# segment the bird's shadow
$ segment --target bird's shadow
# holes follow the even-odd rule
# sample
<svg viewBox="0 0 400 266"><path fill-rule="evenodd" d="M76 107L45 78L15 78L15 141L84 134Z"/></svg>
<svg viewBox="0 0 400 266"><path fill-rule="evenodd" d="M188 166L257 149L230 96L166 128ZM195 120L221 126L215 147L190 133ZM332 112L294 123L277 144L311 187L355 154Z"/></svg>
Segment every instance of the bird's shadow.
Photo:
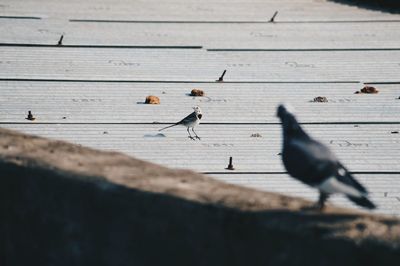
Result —
<svg viewBox="0 0 400 266"><path fill-rule="evenodd" d="M166 137L166 135L162 133L159 133L155 134L146 134L142 137L147 138L162 138Z"/></svg>

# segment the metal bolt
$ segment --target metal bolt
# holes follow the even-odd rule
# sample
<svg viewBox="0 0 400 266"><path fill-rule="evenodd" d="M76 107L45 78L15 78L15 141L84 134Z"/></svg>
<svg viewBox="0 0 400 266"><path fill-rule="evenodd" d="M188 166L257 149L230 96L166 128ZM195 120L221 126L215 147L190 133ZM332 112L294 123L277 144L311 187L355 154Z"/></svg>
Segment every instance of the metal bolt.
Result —
<svg viewBox="0 0 400 266"><path fill-rule="evenodd" d="M33 116L31 112L32 111L28 111L28 116L25 118L28 120L33 121L37 118L33 117Z"/></svg>
<svg viewBox="0 0 400 266"><path fill-rule="evenodd" d="M226 72L226 70L224 70L222 74L217 81L218 82L223 82L223 79Z"/></svg>
<svg viewBox="0 0 400 266"><path fill-rule="evenodd" d="M232 161L232 157L230 157L229 162L229 164L226 169L229 170L235 170L235 168L233 166Z"/></svg>
<svg viewBox="0 0 400 266"><path fill-rule="evenodd" d="M64 36L65 35L61 35L61 36L58 42L58 46L62 46L63 44L62 43Z"/></svg>
<svg viewBox="0 0 400 266"><path fill-rule="evenodd" d="M278 12L277 10L273 15L269 21L270 22L274 23L275 21L275 17L277 16Z"/></svg>

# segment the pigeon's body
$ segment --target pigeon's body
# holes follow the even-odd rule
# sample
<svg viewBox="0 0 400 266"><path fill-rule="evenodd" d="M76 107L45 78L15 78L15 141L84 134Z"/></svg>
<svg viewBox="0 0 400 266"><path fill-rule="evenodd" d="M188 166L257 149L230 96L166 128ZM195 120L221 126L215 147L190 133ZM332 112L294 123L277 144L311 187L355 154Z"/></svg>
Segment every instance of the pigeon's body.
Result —
<svg viewBox="0 0 400 266"><path fill-rule="evenodd" d="M202 113L200 108L197 106L193 108L194 110L194 112L193 112L184 118L180 121L174 124L163 128L158 131L161 131L165 129L179 125L185 126L189 135L189 138L194 139L191 135L189 129L191 128L197 139L201 139L200 138L196 133L193 128L200 124L200 121L202 117Z"/></svg>
<svg viewBox="0 0 400 266"><path fill-rule="evenodd" d="M348 171L339 161L335 155L323 144L313 139L305 133L296 120L293 114L287 111L283 105L278 107L278 115L282 121L284 139L283 144L282 160L285 167L290 175L295 178L306 184L319 189L320 193L320 197L319 204L322 209L325 201L330 194L339 193L345 194L348 198L357 204L367 208L375 208L374 204L367 199L367 191L360 183L356 181Z"/></svg>

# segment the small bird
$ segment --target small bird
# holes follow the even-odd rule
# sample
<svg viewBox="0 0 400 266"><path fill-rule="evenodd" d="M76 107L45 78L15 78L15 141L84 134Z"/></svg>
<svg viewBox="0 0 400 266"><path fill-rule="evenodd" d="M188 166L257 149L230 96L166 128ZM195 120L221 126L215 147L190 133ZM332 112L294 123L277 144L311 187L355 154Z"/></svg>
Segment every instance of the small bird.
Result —
<svg viewBox="0 0 400 266"><path fill-rule="evenodd" d="M200 137L198 136L194 130L194 127L198 125L199 125L200 121L202 117L202 112L200 108L201 107L195 106L197 107L193 107L194 111L195 112L193 112L184 118L180 121L174 124L158 130L161 131L165 129L179 125L181 125L187 127L187 131L189 135L188 138L195 140L195 139L196 138L200 140ZM190 127L195 135L195 138L191 135L189 129Z"/></svg>
<svg viewBox="0 0 400 266"><path fill-rule="evenodd" d="M366 189L357 181L341 163L335 155L330 151L328 147L310 137L301 127L294 116L285 106L281 105L277 109L277 116L281 119L283 131L283 146L282 157L283 163L289 175L312 187L319 189L319 199L316 205L321 211L324 207L325 202L331 194L338 193L344 194L349 199L358 205L369 209L373 209L377 207L367 198L368 193Z"/></svg>

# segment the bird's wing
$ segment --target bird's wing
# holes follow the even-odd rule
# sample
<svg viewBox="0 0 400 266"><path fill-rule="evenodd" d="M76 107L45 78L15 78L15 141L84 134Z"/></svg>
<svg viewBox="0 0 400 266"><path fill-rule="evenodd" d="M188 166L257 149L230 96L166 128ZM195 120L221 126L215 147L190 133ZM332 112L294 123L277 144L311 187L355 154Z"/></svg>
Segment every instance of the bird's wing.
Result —
<svg viewBox="0 0 400 266"><path fill-rule="evenodd" d="M293 139L284 145L283 157L284 163L289 173L293 176L298 178L302 181L311 185L319 183L325 178L335 175L338 161L334 154L324 145L312 139Z"/></svg>
<svg viewBox="0 0 400 266"><path fill-rule="evenodd" d="M189 125L195 121L196 121L197 117L195 112L193 112L187 116L180 121L172 125L165 127L161 129L158 130L161 131L168 128L178 125L185 125L185 126Z"/></svg>
<svg viewBox="0 0 400 266"><path fill-rule="evenodd" d="M351 195L353 196L362 194L366 195L367 191L349 172L339 161L335 155L324 145L314 140L307 141L292 141L293 148L299 153L301 159L300 163L304 165L305 172L308 172L306 177L310 179L310 182L321 183L330 179L326 185L331 186L332 192L338 192Z"/></svg>
<svg viewBox="0 0 400 266"><path fill-rule="evenodd" d="M350 186L356 189L363 194L367 194L368 193L366 189L354 178L344 166L340 163L339 164L337 174L335 177L340 182Z"/></svg>
<svg viewBox="0 0 400 266"><path fill-rule="evenodd" d="M186 125L191 123L197 120L197 117L195 112L193 112L187 116L177 123L178 124L182 124Z"/></svg>

